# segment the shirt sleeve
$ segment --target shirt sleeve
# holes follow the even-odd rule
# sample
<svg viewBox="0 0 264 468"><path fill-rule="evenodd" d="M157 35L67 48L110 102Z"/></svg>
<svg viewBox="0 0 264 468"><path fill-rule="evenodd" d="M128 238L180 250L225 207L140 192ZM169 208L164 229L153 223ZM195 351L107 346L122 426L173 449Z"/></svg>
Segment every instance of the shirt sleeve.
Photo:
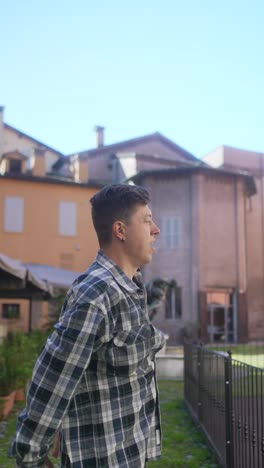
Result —
<svg viewBox="0 0 264 468"><path fill-rule="evenodd" d="M90 304L76 304L74 308L71 300L71 304L65 307L61 319L55 327L55 330L48 339L35 365L27 397L27 405L18 418L16 435L11 450L12 455L16 457L17 466L26 467L39 467L43 465L53 440L54 434L60 425L80 380L85 370L89 364L92 352L97 350L104 340L105 330L105 316L98 308Z"/></svg>

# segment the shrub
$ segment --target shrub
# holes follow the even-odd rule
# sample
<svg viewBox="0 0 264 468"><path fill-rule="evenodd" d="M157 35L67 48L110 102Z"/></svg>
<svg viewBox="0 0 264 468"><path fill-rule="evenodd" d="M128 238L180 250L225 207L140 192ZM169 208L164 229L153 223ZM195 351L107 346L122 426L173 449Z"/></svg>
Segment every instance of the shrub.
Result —
<svg viewBox="0 0 264 468"><path fill-rule="evenodd" d="M24 387L31 376L33 367L37 357L46 339L47 334L35 329L30 335L26 335L21 332L10 334L5 338L0 348L0 397L8 394L13 390Z"/></svg>

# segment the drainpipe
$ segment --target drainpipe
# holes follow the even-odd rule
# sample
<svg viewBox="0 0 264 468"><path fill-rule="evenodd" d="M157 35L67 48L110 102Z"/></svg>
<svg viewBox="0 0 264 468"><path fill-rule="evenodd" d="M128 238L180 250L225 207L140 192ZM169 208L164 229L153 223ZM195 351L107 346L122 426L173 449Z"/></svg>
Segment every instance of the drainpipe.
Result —
<svg viewBox="0 0 264 468"><path fill-rule="evenodd" d="M237 285L235 293L236 298L233 302L233 311L234 317L233 315L234 325L234 341L236 344L237 340L237 326L238 322L237 317L237 305L238 303L237 296L239 293L240 287L239 264L239 250L238 245L239 241L238 216L238 208L237 203L238 205L237 186L237 177L233 176L234 185L233 183L234 190L234 224L235 228L234 230L235 252L235 256L236 278L236 283Z"/></svg>
<svg viewBox="0 0 264 468"><path fill-rule="evenodd" d="M261 245L262 253L262 260L263 258L262 265L262 279L263 285L262 289L263 299L263 305L264 303L264 237L263 239L264 233L264 221L263 202L263 161L262 156L263 155L259 154L260 178L260 197L261 203L260 202L261 217L261 237L262 241Z"/></svg>
<svg viewBox="0 0 264 468"><path fill-rule="evenodd" d="M190 211L189 215L190 229L190 253L189 257L190 279L191 290L190 299L190 307L191 317L189 318L193 317L194 307L193 295L194 293L194 286L193 270L196 271L193 264L193 232L192 234L193 228L193 208L192 204L193 204L192 183L192 176L190 173L189 182L189 201ZM196 313L197 315L197 307L196 309ZM196 315L196 320L197 320L197 316Z"/></svg>
<svg viewBox="0 0 264 468"><path fill-rule="evenodd" d="M2 155L4 150L3 148L4 132L4 106L0 106L0 159Z"/></svg>

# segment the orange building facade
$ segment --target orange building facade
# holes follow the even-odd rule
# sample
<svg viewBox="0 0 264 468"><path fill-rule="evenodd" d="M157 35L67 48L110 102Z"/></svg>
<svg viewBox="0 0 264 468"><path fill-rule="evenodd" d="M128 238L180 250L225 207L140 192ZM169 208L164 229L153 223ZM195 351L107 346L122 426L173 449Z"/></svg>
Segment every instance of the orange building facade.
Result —
<svg viewBox="0 0 264 468"><path fill-rule="evenodd" d="M21 179L6 175L0 178L0 208L2 215L0 238L1 251L6 255L28 263L37 263L77 271L83 271L93 259L98 246L94 230L92 224L89 200L97 189L86 186L67 182L44 180L39 180L33 177Z"/></svg>
<svg viewBox="0 0 264 468"><path fill-rule="evenodd" d="M82 272L94 260L98 247L96 236L91 220L90 199L99 188L98 184L89 184L88 179L87 162L72 158L65 174L56 173L54 166L58 161L65 159L62 154L12 127L3 122L3 108L0 108L0 216L1 220L0 231L0 253L24 263L38 264L45 265L75 272ZM29 331L29 324L30 305L28 300L17 300L0 298L0 334L9 331L20 330ZM32 322L33 328L41 326L45 322L48 311L47 302L38 303L33 305L33 317Z"/></svg>

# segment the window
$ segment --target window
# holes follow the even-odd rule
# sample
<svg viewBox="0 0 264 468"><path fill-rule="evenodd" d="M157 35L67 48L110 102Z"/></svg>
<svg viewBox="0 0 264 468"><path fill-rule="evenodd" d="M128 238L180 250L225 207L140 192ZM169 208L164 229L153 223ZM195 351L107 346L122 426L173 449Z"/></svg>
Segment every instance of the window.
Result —
<svg viewBox="0 0 264 468"><path fill-rule="evenodd" d="M24 205L24 199L20 197L6 197L4 207L4 230L7 232L22 232L23 230Z"/></svg>
<svg viewBox="0 0 264 468"><path fill-rule="evenodd" d="M167 290L166 296L165 309L165 315L166 319L175 319L180 318L182 314L181 293L181 288L177 285L176 281L172 280Z"/></svg>
<svg viewBox="0 0 264 468"><path fill-rule="evenodd" d="M14 173L21 173L22 171L22 161L18 159L10 159L9 162L9 172Z"/></svg>
<svg viewBox="0 0 264 468"><path fill-rule="evenodd" d="M59 207L59 234L63 235L64 236L75 236L76 234L76 217L77 219L76 212L76 203L72 202L60 202Z"/></svg>
<svg viewBox="0 0 264 468"><path fill-rule="evenodd" d="M171 217L165 218L163 220L163 232L164 246L168 249L174 249L180 246L180 227L181 229L180 223L180 219L181 218L173 216L175 217Z"/></svg>
<svg viewBox="0 0 264 468"><path fill-rule="evenodd" d="M2 318L5 319L19 319L20 315L20 305L18 304L2 304Z"/></svg>
<svg viewBox="0 0 264 468"><path fill-rule="evenodd" d="M207 311L207 331L210 342L227 342L229 343L236 342L237 338L237 326L235 309L234 304L234 291L230 288L224 288L209 291L206 293Z"/></svg>

